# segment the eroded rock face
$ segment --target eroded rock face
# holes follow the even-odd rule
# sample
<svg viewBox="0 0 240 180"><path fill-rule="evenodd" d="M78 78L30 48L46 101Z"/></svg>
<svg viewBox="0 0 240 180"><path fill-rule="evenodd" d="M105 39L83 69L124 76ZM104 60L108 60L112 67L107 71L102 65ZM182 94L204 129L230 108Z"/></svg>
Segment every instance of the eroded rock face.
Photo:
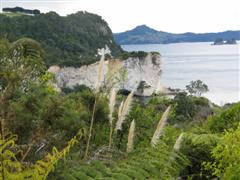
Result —
<svg viewBox="0 0 240 180"><path fill-rule="evenodd" d="M103 68L103 72L105 79L108 75L109 71L113 70L117 66L121 67L127 71L125 81L120 86L120 83L115 84L114 87L117 89L125 89L130 91L137 88L135 94L142 96L150 96L154 92L160 89L161 65L161 58L159 54L154 53L150 53L144 58L140 58L136 57L130 58L124 61L115 60L113 61L106 61ZM85 85L92 88L96 88L98 73L98 67L99 63L98 62L87 66L83 66L79 68L69 67L60 68L56 66L51 66L48 71L55 74L57 82L57 86L61 88L66 87L72 88L77 85Z"/></svg>

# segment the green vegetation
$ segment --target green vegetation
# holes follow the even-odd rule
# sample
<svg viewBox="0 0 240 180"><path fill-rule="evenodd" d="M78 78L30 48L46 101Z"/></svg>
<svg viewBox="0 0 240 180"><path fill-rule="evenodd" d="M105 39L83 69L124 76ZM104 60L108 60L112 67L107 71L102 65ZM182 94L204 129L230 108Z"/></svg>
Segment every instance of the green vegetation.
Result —
<svg viewBox="0 0 240 180"><path fill-rule="evenodd" d="M16 13L20 13L32 15L36 15L40 14L40 11L36 9L33 10L21 8L22 7L16 7L14 8L4 8L2 9L4 13L5 12Z"/></svg>
<svg viewBox="0 0 240 180"><path fill-rule="evenodd" d="M186 86L187 91L191 94L195 95L200 96L204 93L208 92L209 91L208 86L201 81L202 80L199 80L195 81L191 81L189 85Z"/></svg>
<svg viewBox="0 0 240 180"><path fill-rule="evenodd" d="M18 13L2 13L2 15L4 15L8 17L12 17L21 16L24 14Z"/></svg>
<svg viewBox="0 0 240 180"><path fill-rule="evenodd" d="M49 179L53 180L98 179L180 179L210 179L214 178L229 179L237 179L239 174L240 137L240 103L233 104L226 107L220 107L213 105L204 97L189 95L185 92L178 93L173 99L160 95L152 96L149 101L144 101L140 98L134 97L132 92L126 97L113 90L110 91L101 84L104 58L100 59L98 74L98 82L95 89L91 89L85 86L77 86L73 89L64 88L60 93L53 85L54 77L47 70L44 60L47 56L40 43L27 37L11 43L5 39L0 39L0 166L0 179L10 180L15 179ZM138 57L146 54L139 52ZM113 75L112 78L120 78Z"/></svg>
<svg viewBox="0 0 240 180"><path fill-rule="evenodd" d="M79 66L92 63L97 61L100 57L96 57L98 48L102 48L106 45L110 48L112 56L116 56L122 53L120 46L116 45L111 31L106 22L99 16L85 12L80 12L63 17L54 12L49 12L49 13L32 16L13 16L9 17L3 14L0 14L0 38L5 38L12 42L22 38L31 38L36 40L41 43L43 48L45 51L45 62L47 66L53 65L68 66Z"/></svg>
<svg viewBox="0 0 240 180"><path fill-rule="evenodd" d="M231 130L225 132L224 135L220 140L218 144L212 151L212 158L214 158L214 162L210 163L208 163L205 165L207 169L211 169L213 175L218 177L222 179L239 179L240 169L239 165L240 161L240 155L239 157L240 151L240 127L239 127L235 130L231 129Z"/></svg>
<svg viewBox="0 0 240 180"><path fill-rule="evenodd" d="M240 119L240 105L239 103L237 104L232 106L226 109L224 109L216 115L209 118L209 119L208 123L211 130L211 131L216 132L224 132L224 130L231 128L237 129L236 128L238 127Z"/></svg>

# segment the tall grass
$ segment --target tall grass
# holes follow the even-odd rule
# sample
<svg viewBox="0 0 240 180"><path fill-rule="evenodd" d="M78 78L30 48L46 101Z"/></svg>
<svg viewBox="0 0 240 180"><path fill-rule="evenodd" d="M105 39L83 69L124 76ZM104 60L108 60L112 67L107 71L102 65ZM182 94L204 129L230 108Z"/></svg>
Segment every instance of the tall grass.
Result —
<svg viewBox="0 0 240 180"><path fill-rule="evenodd" d="M99 62L98 74L98 78L96 84L96 91L94 103L93 108L91 120L88 136L87 144L86 146L85 157L84 155L85 159L89 156L88 155L89 149L91 137L92 135L92 131L95 117L95 113L97 104L97 100L99 95L98 94L100 89L101 83L103 79L103 71L105 60L104 62L105 58L105 54L107 50L106 48L106 50L104 49L99 50L101 51L101 58Z"/></svg>
<svg viewBox="0 0 240 180"><path fill-rule="evenodd" d="M151 140L151 144L154 148L156 146L158 142L161 135L162 135L163 131L164 128L167 123L168 116L171 108L171 106L168 106L168 107L163 114L158 124L153 136Z"/></svg>
<svg viewBox="0 0 240 180"><path fill-rule="evenodd" d="M132 91L128 96L124 103L122 102L119 108L118 116L118 120L116 124L115 131L116 133L118 130L122 130L122 125L124 122L126 118L126 117L129 112L131 108L132 100L133 100L134 90L132 90Z"/></svg>
<svg viewBox="0 0 240 180"><path fill-rule="evenodd" d="M134 142L135 128L135 120L133 120L130 125L128 137L127 148L127 153L129 153L133 150L134 146Z"/></svg>
<svg viewBox="0 0 240 180"><path fill-rule="evenodd" d="M109 149L111 146L112 142L113 126L113 116L114 108L116 100L116 94L117 94L115 89L112 89L110 94L109 101L109 122L110 128L109 143Z"/></svg>
<svg viewBox="0 0 240 180"><path fill-rule="evenodd" d="M181 133L177 139L174 145L173 150L178 151L180 150L182 141L183 141L183 137L184 133Z"/></svg>
<svg viewBox="0 0 240 180"><path fill-rule="evenodd" d="M105 60L105 53L104 51L99 62L98 71L98 75L95 87L96 87L96 91L98 92L100 88L102 80L103 80L103 71Z"/></svg>

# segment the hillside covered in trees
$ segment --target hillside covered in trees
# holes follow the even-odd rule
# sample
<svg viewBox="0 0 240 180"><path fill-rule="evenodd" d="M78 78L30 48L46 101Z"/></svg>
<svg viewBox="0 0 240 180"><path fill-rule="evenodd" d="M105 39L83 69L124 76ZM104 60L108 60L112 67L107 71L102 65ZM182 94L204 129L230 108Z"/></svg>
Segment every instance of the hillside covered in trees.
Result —
<svg viewBox="0 0 240 180"><path fill-rule="evenodd" d="M20 7L16 7L14 8L3 8L2 10L3 12L12 13L19 13L31 15L36 15L40 14L40 11L36 9L33 10L29 9L25 9Z"/></svg>
<svg viewBox="0 0 240 180"><path fill-rule="evenodd" d="M232 39L239 40L240 40L240 31L229 31L214 33L192 33L190 32L177 34L175 33L171 33L162 31L158 31L149 27L145 25L140 25L133 29L128 31L119 33L115 33L114 36L115 39L118 44L165 44L169 43L190 42L212 42L219 38L221 38L228 41Z"/></svg>
<svg viewBox="0 0 240 180"><path fill-rule="evenodd" d="M97 49L107 46L109 47L113 56L119 55L123 50L115 43L111 30L108 25L100 16L85 12L80 12L63 17L54 12L49 12L49 13L32 16L25 15L15 16L11 16L8 14L0 14L0 38L5 38L12 42L22 38L31 38L40 42L45 52L47 67L54 64L62 66L80 66L86 64L91 64L97 60Z"/></svg>

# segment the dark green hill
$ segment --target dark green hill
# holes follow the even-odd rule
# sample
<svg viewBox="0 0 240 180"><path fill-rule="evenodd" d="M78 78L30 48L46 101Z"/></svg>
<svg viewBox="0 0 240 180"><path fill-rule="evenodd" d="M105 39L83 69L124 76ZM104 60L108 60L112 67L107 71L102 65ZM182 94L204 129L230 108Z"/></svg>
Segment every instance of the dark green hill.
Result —
<svg viewBox="0 0 240 180"><path fill-rule="evenodd" d="M21 38L26 37L34 39L40 42L46 52L46 61L47 65L57 64L63 66L80 66L84 64L89 64L94 62L97 60L96 56L98 48L103 48L106 44L110 49L113 56L122 52L121 48L115 42L111 30L108 25L100 16L85 12L80 12L63 17L53 12L31 16L24 15L20 16L7 16L3 14L0 14L0 38L4 37L11 41L15 41Z"/></svg>
<svg viewBox="0 0 240 180"><path fill-rule="evenodd" d="M236 40L240 40L240 31L228 31L217 33L201 33L203 34L190 33L176 34L160 31L155 30L145 25L141 25L131 30L125 32L113 34L115 39L118 44L164 44L168 43L189 42L201 42L214 41L219 38L221 38L225 40L236 39Z"/></svg>
<svg viewBox="0 0 240 180"><path fill-rule="evenodd" d="M35 15L40 14L40 11L36 9L33 10L29 9L25 9L20 7L16 7L14 8L3 8L2 10L3 12L12 13L21 13L31 15Z"/></svg>

